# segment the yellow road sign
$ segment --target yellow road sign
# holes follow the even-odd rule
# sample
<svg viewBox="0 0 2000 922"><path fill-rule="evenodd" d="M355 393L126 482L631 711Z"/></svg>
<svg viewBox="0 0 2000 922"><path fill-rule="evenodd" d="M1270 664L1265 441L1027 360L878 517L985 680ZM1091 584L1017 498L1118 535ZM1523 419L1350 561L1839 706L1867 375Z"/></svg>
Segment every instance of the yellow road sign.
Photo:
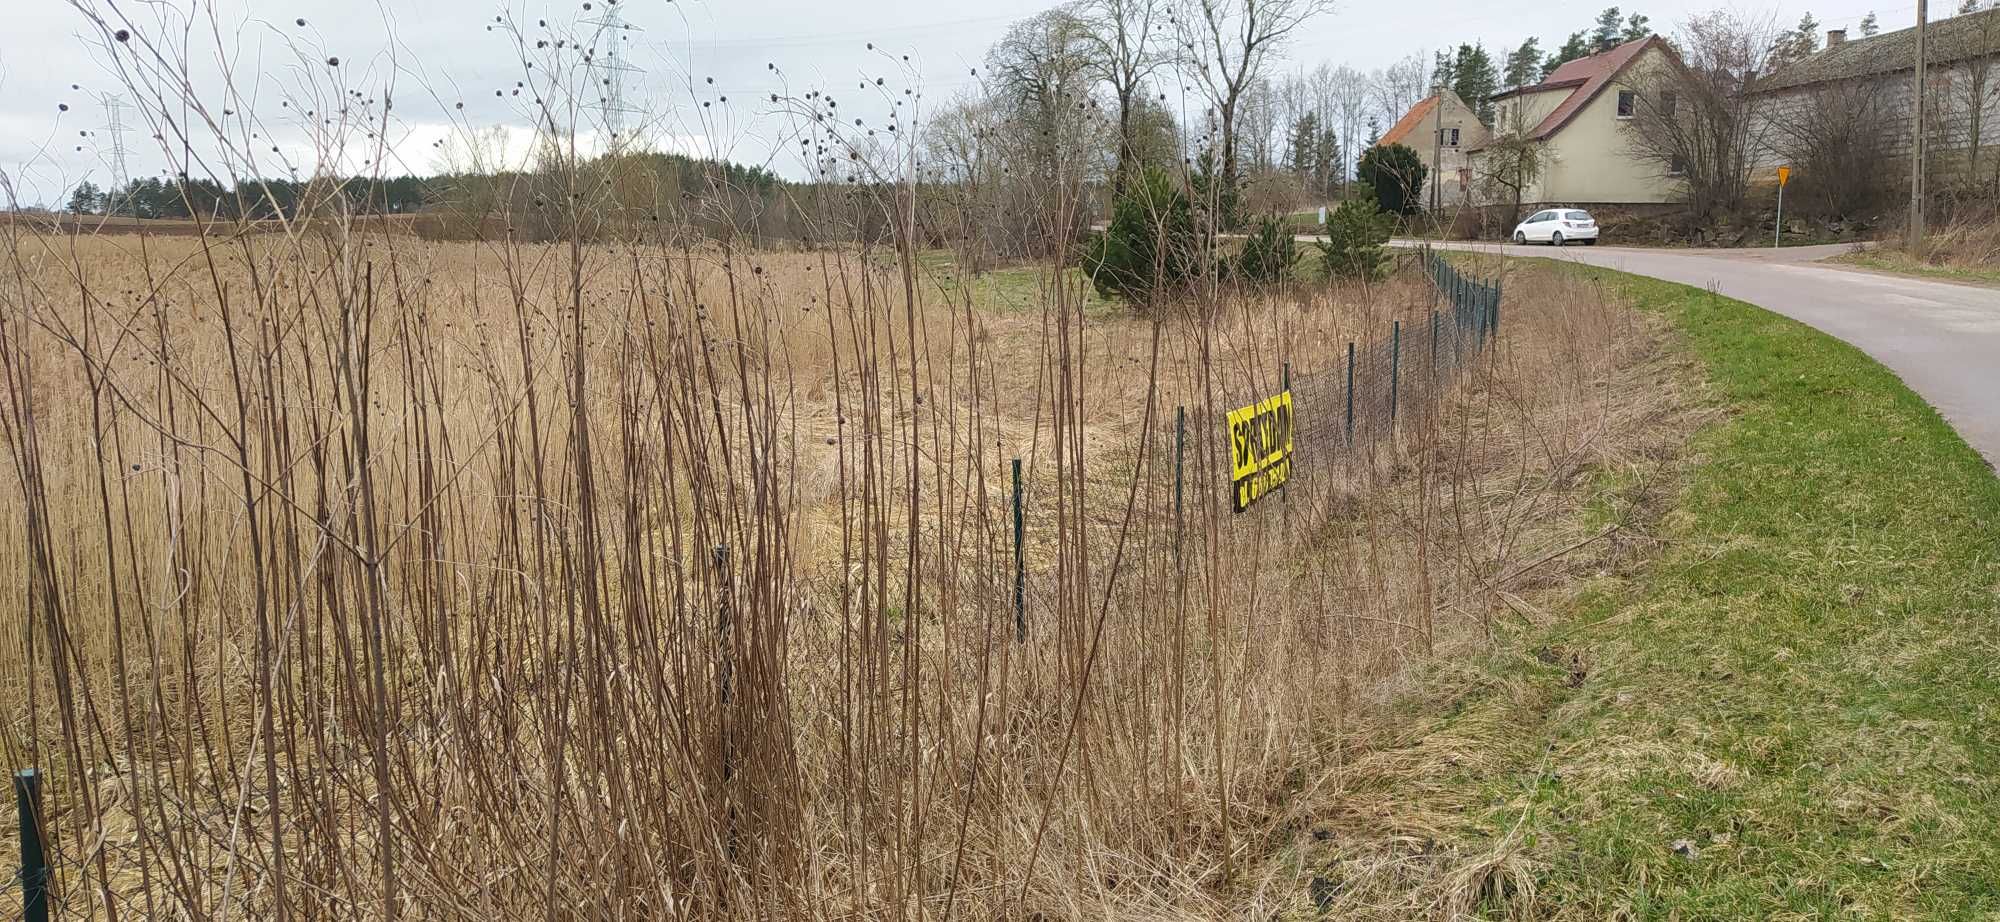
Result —
<svg viewBox="0 0 2000 922"><path fill-rule="evenodd" d="M1791 168L1788 166L1780 166L1777 170L1778 182L1781 187L1787 184L1791 173Z"/></svg>

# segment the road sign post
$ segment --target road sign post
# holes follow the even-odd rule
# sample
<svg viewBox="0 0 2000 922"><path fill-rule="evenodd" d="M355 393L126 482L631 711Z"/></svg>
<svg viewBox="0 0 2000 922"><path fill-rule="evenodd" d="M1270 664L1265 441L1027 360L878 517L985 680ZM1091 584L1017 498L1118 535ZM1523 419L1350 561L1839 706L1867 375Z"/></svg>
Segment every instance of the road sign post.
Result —
<svg viewBox="0 0 2000 922"><path fill-rule="evenodd" d="M1777 206L1777 215L1774 224L1774 248L1781 247L1782 216L1784 192L1791 172L1790 166L1781 166L1777 168L1778 183Z"/></svg>

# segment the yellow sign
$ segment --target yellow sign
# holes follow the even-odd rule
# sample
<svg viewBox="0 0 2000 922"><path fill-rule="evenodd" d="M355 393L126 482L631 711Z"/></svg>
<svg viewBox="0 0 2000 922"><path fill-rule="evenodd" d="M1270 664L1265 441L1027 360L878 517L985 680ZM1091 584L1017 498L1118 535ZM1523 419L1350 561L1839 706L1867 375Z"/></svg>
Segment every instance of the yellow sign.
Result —
<svg viewBox="0 0 2000 922"><path fill-rule="evenodd" d="M1287 389L1280 394L1227 413L1227 423L1232 459L1232 477L1235 512L1242 512L1255 502L1282 487L1288 482L1291 469L1293 445L1293 396Z"/></svg>
<svg viewBox="0 0 2000 922"><path fill-rule="evenodd" d="M1790 166L1781 166L1777 168L1778 183L1781 187L1787 184L1791 171Z"/></svg>

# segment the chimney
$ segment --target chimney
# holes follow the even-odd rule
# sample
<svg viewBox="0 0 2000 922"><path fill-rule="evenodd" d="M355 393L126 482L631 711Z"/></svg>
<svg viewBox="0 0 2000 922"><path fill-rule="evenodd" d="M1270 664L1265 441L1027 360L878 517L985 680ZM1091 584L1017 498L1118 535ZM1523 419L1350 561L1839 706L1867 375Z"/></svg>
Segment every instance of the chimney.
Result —
<svg viewBox="0 0 2000 922"><path fill-rule="evenodd" d="M1827 31L1825 46L1829 49L1843 44L1846 40L1847 34L1845 29L1832 29Z"/></svg>

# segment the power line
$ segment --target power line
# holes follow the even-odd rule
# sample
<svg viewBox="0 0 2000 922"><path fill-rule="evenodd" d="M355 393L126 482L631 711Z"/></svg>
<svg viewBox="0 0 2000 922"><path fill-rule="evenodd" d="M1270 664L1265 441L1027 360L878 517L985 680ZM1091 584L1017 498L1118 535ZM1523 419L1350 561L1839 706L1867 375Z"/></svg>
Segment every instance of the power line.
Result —
<svg viewBox="0 0 2000 922"><path fill-rule="evenodd" d="M597 26L599 36L607 36L609 45L603 63L595 66L602 76L598 76L600 93L598 109L602 112L610 139L609 148L615 154L629 139L625 124L626 115L640 115L639 110L627 102L625 94L626 74L641 74L643 70L625 60L622 47L627 38L625 33L633 30L633 26L624 22L621 8L616 0L609 0L602 15L592 19L582 20L584 24Z"/></svg>
<svg viewBox="0 0 2000 922"><path fill-rule="evenodd" d="M759 37L741 37L701 40L691 39L689 43L697 47L775 46L804 46L838 44L861 40L878 39L918 34L975 25L1015 21L1020 15L999 15L978 17L903 26L894 26L877 29Z"/></svg>

